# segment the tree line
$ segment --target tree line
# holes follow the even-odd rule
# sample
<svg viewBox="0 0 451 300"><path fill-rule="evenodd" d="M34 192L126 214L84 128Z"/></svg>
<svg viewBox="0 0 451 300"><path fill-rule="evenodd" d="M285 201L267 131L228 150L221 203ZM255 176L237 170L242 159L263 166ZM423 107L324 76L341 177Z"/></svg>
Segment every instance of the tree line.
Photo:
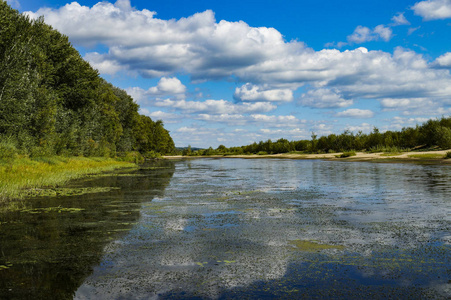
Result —
<svg viewBox="0 0 451 300"><path fill-rule="evenodd" d="M347 129L341 134L332 134L319 137L313 132L310 140L289 141L286 139L282 138L274 142L270 140L257 142L245 146L228 148L221 144L217 149L210 148L196 151L192 151L188 148L182 151L184 155L229 155L252 154L272 154L293 152L296 151L306 153L331 153L351 151L385 152L402 151L406 151L414 149L451 149L451 117L443 117L440 119L431 119L421 125L414 127L406 127L399 131L387 131L382 133L375 126L371 133L365 134L360 131L355 134Z"/></svg>
<svg viewBox="0 0 451 300"><path fill-rule="evenodd" d="M13 9L5 1L0 0L0 142L4 148L14 148L19 153L34 156L61 155L111 156L130 151L138 151L142 153L157 152L163 154L173 153L175 149L174 143L169 133L164 127L162 121L154 121L150 118L138 113L139 107L125 91L113 86L100 77L98 71L92 68L69 42L68 37L60 33L45 23L43 17L33 20Z"/></svg>

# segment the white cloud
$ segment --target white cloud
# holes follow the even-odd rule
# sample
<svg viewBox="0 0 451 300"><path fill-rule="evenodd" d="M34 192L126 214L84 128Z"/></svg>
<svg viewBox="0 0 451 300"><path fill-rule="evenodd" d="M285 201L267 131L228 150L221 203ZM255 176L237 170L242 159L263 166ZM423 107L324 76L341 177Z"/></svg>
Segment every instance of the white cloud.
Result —
<svg viewBox="0 0 451 300"><path fill-rule="evenodd" d="M349 109L344 111L336 113L337 118L338 117L342 117L359 118L371 118L374 116L374 112L370 110L354 109Z"/></svg>
<svg viewBox="0 0 451 300"><path fill-rule="evenodd" d="M424 20L428 21L432 20L443 19L451 18L451 0L430 0L426 1L422 1L415 4L412 8L415 14L421 16Z"/></svg>
<svg viewBox="0 0 451 300"><path fill-rule="evenodd" d="M445 68L451 68L451 52L447 52L436 59L433 63L433 65L438 67Z"/></svg>
<svg viewBox="0 0 451 300"><path fill-rule="evenodd" d="M251 120L257 123L272 127L294 127L298 126L303 123L302 121L291 115L281 116L269 115L257 114L253 114L250 116Z"/></svg>
<svg viewBox="0 0 451 300"><path fill-rule="evenodd" d="M374 31L373 31L376 36L376 40L380 38L385 41L387 42L388 41L392 38L392 30L388 27L383 26L385 25L379 25L375 27Z"/></svg>
<svg viewBox="0 0 451 300"><path fill-rule="evenodd" d="M238 114L222 114L218 115L206 114L199 114L196 118L196 119L209 122L217 122L226 123L232 126L241 126L245 125L248 121L248 120L244 115Z"/></svg>
<svg viewBox="0 0 451 300"><path fill-rule="evenodd" d="M73 2L58 9L45 8L30 14L34 17L44 14L47 22L70 37L71 41L78 45L107 45L108 53L91 53L86 55L94 66L109 74L121 71L128 71L151 77L169 77L179 73L189 74L193 80L232 79L240 83L250 83L238 89L236 96L244 99L259 99L272 102L276 97L288 101L293 87L305 87L309 89L301 98L301 104L318 108L345 107L350 105L357 99L411 98L428 97L438 103L451 98L451 76L448 70L439 69L415 52L399 48L395 50L393 54L381 51L369 51L364 48L342 51L331 49L316 51L297 41L286 42L277 30L263 27L255 28L243 22L216 21L212 11L207 11L177 20L156 19L154 11L132 9L127 0L114 3L101 2L90 8ZM372 40L389 40L393 35L391 29L382 24L372 30L361 26L357 27L355 34L349 40L356 43ZM267 104L259 104L262 109L275 109ZM176 103L181 107L189 104Z"/></svg>
<svg viewBox="0 0 451 300"><path fill-rule="evenodd" d="M163 120L165 124L166 123L177 123L181 121L182 117L182 116L177 114L164 112L162 111L158 111L150 112L148 109L144 108L139 109L139 113L150 117L155 120Z"/></svg>
<svg viewBox="0 0 451 300"><path fill-rule="evenodd" d="M119 72L120 71L125 69L125 68L120 62L113 60L105 60L103 59L103 55L98 53L99 52L90 52L92 53L87 53L84 58L84 59L88 61L93 68L97 69L100 73L104 74L113 75Z"/></svg>
<svg viewBox="0 0 451 300"><path fill-rule="evenodd" d="M410 35L414 33L416 31L422 27L420 26L412 28L410 28L408 30L408 35Z"/></svg>
<svg viewBox="0 0 451 300"><path fill-rule="evenodd" d="M7 4L9 4L12 8L19 9L21 6L19 1L17 0L6 0Z"/></svg>
<svg viewBox="0 0 451 300"><path fill-rule="evenodd" d="M274 140L276 140L280 138L285 138L290 140L299 139L304 139L308 137L309 133L305 130L300 128L296 128L288 130L282 129L268 129L265 128L260 130L264 135L266 138L270 138Z"/></svg>
<svg viewBox="0 0 451 300"><path fill-rule="evenodd" d="M381 39L385 41L389 41L392 37L392 29L383 25L378 25L372 30L367 27L361 26L357 26L352 35L347 37L348 42L358 44L367 42L372 41L376 41Z"/></svg>
<svg viewBox="0 0 451 300"><path fill-rule="evenodd" d="M157 86L149 88L147 92L150 95L167 95L184 94L186 91L186 87L182 84L180 80L176 78L172 78L162 77L158 83Z"/></svg>
<svg viewBox="0 0 451 300"><path fill-rule="evenodd" d="M361 131L364 133L369 133L373 131L374 126L370 124L366 123L362 123L361 125L347 126L346 129L352 132L356 133L360 131Z"/></svg>
<svg viewBox="0 0 451 300"><path fill-rule="evenodd" d="M420 108L426 106L434 105L433 101L432 101L427 98L385 98L380 101L380 102L383 108L390 109L403 109L401 108L410 109L415 109Z"/></svg>
<svg viewBox="0 0 451 300"><path fill-rule="evenodd" d="M393 16L391 20L395 23L391 24L394 26L405 25L410 25L410 22L405 18L404 13L398 13L397 15Z"/></svg>
<svg viewBox="0 0 451 300"><path fill-rule="evenodd" d="M300 103L305 106L316 108L336 108L345 107L349 106L353 104L353 100L347 100L342 97L337 89L327 89L321 88L310 90L301 96Z"/></svg>
<svg viewBox="0 0 451 300"><path fill-rule="evenodd" d="M152 87L147 90L145 90L139 87L131 87L126 89L126 91L138 104L146 103L156 97L161 96L170 96L174 98L184 98L186 90L186 86L181 83L179 79L175 78L168 78L164 77L159 80L156 86Z"/></svg>
<svg viewBox="0 0 451 300"><path fill-rule="evenodd" d="M293 94L292 90L288 89L266 89L263 87L254 85L249 82L241 87L235 89L234 98L243 101L272 101L289 102L293 100Z"/></svg>
<svg viewBox="0 0 451 300"><path fill-rule="evenodd" d="M196 101L176 100L166 99L164 100L155 102L154 105L161 107L168 107L181 110L187 113L197 113L220 114L251 113L264 112L268 112L276 109L276 106L266 102L245 103L235 104L225 100L216 100Z"/></svg>

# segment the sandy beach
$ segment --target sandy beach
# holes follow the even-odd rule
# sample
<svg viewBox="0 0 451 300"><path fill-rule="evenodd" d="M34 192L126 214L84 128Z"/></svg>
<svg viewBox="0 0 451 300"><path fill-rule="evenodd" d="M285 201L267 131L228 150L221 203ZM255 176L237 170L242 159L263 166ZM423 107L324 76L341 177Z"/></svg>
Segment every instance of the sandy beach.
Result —
<svg viewBox="0 0 451 300"><path fill-rule="evenodd" d="M209 156L207 157L228 158L237 158L254 159L258 158L289 159L319 159L343 161L363 161L386 162L407 162L411 161L447 164L451 164L451 159L444 159L445 154L451 150L442 150L440 151L416 151L397 153L376 153L356 152L355 156L343 158L336 157L342 153L306 154L285 153L281 154L259 155L254 154L252 155L231 155L223 156L219 155ZM208 156L164 156L165 159L199 158L206 157Z"/></svg>

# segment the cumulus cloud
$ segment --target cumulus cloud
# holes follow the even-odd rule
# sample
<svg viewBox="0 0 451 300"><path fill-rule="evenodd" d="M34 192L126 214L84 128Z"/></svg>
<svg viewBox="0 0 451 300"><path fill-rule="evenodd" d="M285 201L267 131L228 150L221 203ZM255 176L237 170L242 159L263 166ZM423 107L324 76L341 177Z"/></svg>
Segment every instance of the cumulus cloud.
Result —
<svg viewBox="0 0 451 300"><path fill-rule="evenodd" d="M451 52L447 52L436 59L433 63L434 66L441 68L450 68L451 70Z"/></svg>
<svg viewBox="0 0 451 300"><path fill-rule="evenodd" d="M314 108L336 108L345 107L349 106L353 104L353 100L347 100L342 97L337 89L332 89L321 88L317 89L310 90L302 95L300 99L300 104L306 106Z"/></svg>
<svg viewBox="0 0 451 300"><path fill-rule="evenodd" d="M422 1L415 4L412 8L415 14L421 16L424 20L428 21L432 20L443 19L451 18L451 0L430 0L426 1Z"/></svg>
<svg viewBox="0 0 451 300"><path fill-rule="evenodd" d="M167 95L184 94L186 91L186 87L182 84L180 80L174 77L175 78L168 78L165 77L161 78L157 85L157 86L149 88L147 92L150 95Z"/></svg>
<svg viewBox="0 0 451 300"><path fill-rule="evenodd" d="M301 98L301 104L317 108L346 107L352 104L354 99L369 99L429 97L437 103L451 97L451 76L448 70L437 68L422 56L412 51L398 48L393 54L381 51L369 51L364 48L342 51L331 49L316 51L297 41L285 41L280 33L274 28L252 27L244 22L216 21L213 11L207 11L177 20L157 19L154 11L132 9L128 0L122 0L115 3L101 2L91 7L83 6L74 1L58 9L45 8L30 14L33 18L44 14L47 22L70 37L71 41L78 45L93 46L100 44L108 46L108 51L104 53L87 53L86 58L103 73L111 74L123 71L132 71L146 77L170 77L178 73L189 74L193 80L232 79L245 85L235 91L236 98L245 101L273 101L277 99L287 101L292 98L293 87L303 87L307 90ZM389 27L381 25L371 29L359 25L349 41L355 43L376 40L388 41L393 35ZM258 104L267 109L275 107L267 104ZM182 102L170 104L185 106ZM440 1L445 4L450 1Z"/></svg>
<svg viewBox="0 0 451 300"><path fill-rule="evenodd" d="M358 26L351 35L347 37L348 42L358 44L367 42L372 41L376 41L381 39L387 42L392 38L392 29L383 25L377 25L372 31L370 28L362 26Z"/></svg>
<svg viewBox="0 0 451 300"><path fill-rule="evenodd" d="M338 117L342 117L359 118L371 118L374 116L374 112L370 110L354 109L349 109L344 111L336 113L337 118Z"/></svg>
<svg viewBox="0 0 451 300"><path fill-rule="evenodd" d="M235 89L234 98L238 100L245 101L272 101L289 102L293 100L293 94L292 90L288 89L266 89L263 87L254 85L249 82L241 87Z"/></svg>
<svg viewBox="0 0 451 300"><path fill-rule="evenodd" d="M157 101L153 104L156 106L163 107L167 107L175 109L181 110L187 113L197 113L220 114L251 113L264 112L268 112L277 109L275 105L265 102L245 103L235 104L225 100L216 100L196 101L176 100L166 99L161 101Z"/></svg>
<svg viewBox="0 0 451 300"><path fill-rule="evenodd" d="M152 87L147 90L145 90L139 87L131 87L126 89L127 93L138 103L146 103L150 100L156 97L166 96L170 96L174 98L184 98L186 90L186 86L182 84L180 80L176 78L168 78L164 77L159 80L156 86Z"/></svg>
<svg viewBox="0 0 451 300"><path fill-rule="evenodd" d="M405 25L410 25L410 22L405 18L404 13L398 13L397 15L393 16L391 20L395 23L391 24L394 26Z"/></svg>

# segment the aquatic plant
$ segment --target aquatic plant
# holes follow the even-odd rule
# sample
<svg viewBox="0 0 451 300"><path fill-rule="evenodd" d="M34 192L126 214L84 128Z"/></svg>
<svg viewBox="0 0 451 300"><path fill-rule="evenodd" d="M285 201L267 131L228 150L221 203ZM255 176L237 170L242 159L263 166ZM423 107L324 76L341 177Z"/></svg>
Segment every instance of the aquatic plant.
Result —
<svg viewBox="0 0 451 300"><path fill-rule="evenodd" d="M135 164L107 158L59 157L33 158L21 157L13 160L0 159L0 203L8 199L17 198L22 198L29 195L29 189L55 186L63 184L72 179L79 178L91 174L99 173L105 171L109 171L120 168L131 167L136 167Z"/></svg>

